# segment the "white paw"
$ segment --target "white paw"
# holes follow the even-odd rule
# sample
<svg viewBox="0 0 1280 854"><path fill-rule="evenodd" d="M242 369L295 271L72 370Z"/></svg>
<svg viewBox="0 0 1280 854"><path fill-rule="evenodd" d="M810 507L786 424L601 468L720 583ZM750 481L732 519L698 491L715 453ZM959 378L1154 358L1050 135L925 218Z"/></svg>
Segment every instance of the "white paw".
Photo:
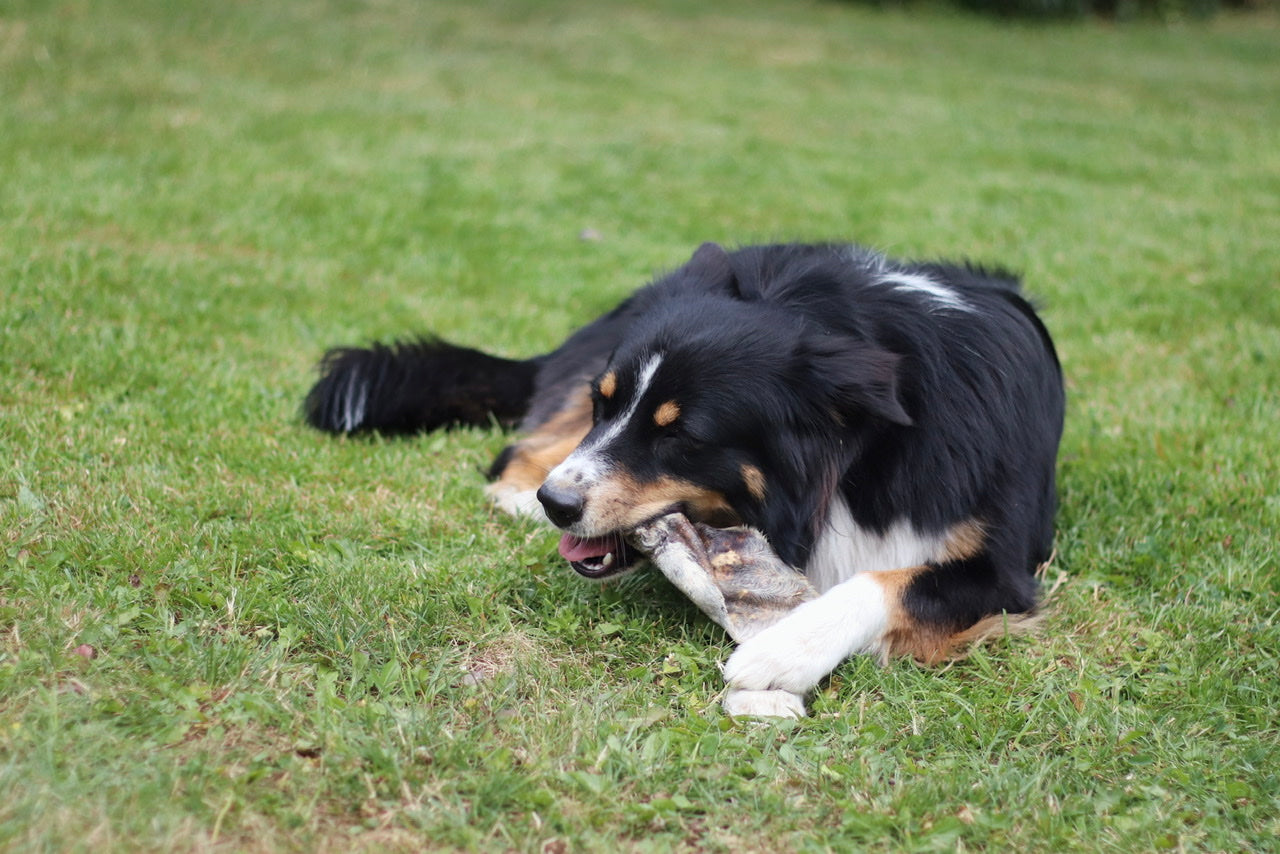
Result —
<svg viewBox="0 0 1280 854"><path fill-rule="evenodd" d="M723 708L726 714L735 717L799 718L806 716L802 697L787 691L775 690L758 691L730 689L723 702Z"/></svg>
<svg viewBox="0 0 1280 854"><path fill-rule="evenodd" d="M731 689L760 690L780 689L803 696L850 655L877 651L887 624L887 613L882 591L875 581L863 574L833 588L822 596L798 606L780 621L743 642L725 664L724 675Z"/></svg>
<svg viewBox="0 0 1280 854"><path fill-rule="evenodd" d="M486 493L489 499L502 511L512 516L519 517L525 517L541 522L549 524L544 511L536 496L536 490L520 490L498 482L486 486Z"/></svg>
<svg viewBox="0 0 1280 854"><path fill-rule="evenodd" d="M776 689L802 696L844 660L846 650L832 644L832 639L803 625L785 619L741 644L724 665L724 676L731 689L754 691L771 691Z"/></svg>

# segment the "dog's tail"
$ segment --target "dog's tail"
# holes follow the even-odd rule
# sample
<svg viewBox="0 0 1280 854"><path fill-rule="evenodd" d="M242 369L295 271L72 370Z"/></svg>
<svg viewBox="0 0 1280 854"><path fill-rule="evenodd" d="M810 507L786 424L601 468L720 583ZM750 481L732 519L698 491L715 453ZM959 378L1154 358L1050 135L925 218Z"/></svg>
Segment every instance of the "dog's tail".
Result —
<svg viewBox="0 0 1280 854"><path fill-rule="evenodd" d="M375 431L387 434L408 434L461 425L515 424L528 408L540 359L516 360L501 358L430 337L384 345L376 343L366 348L335 348L328 351L319 363L320 378L306 397L303 416L312 427L329 432L347 434Z"/></svg>

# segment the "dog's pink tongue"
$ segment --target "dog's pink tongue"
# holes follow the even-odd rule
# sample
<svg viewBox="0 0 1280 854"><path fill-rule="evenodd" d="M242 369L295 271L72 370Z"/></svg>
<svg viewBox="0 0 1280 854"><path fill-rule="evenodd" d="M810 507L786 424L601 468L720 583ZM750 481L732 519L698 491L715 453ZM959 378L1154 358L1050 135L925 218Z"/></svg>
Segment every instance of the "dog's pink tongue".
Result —
<svg viewBox="0 0 1280 854"><path fill-rule="evenodd" d="M614 550L613 538L608 537L586 538L581 538L568 534L564 534L559 543L559 553L566 561L575 562L593 558L600 558Z"/></svg>

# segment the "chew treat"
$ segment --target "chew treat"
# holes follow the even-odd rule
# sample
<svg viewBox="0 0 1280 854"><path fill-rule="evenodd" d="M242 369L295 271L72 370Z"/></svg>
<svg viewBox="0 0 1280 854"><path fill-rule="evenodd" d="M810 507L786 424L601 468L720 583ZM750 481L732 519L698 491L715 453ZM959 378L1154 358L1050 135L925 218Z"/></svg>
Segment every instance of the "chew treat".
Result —
<svg viewBox="0 0 1280 854"><path fill-rule="evenodd" d="M721 529L692 522L682 514L672 513L640 526L630 536L631 543L647 555L661 572L737 642L742 642L776 622L797 605L819 595L802 574L780 560L760 532L744 527Z"/></svg>

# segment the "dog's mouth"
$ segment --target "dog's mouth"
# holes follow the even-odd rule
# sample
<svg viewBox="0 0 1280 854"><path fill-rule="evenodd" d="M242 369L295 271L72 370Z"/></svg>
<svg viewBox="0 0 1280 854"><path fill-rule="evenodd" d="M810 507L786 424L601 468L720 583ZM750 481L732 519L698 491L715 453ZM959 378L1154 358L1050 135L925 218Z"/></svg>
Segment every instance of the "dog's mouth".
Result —
<svg viewBox="0 0 1280 854"><path fill-rule="evenodd" d="M578 574L591 579L604 579L631 569L643 560L643 555L625 542L621 533L615 533L599 537L581 538L565 532L559 542L559 553Z"/></svg>
<svg viewBox="0 0 1280 854"><path fill-rule="evenodd" d="M591 537L579 537L569 533L563 533L559 545L559 553L580 576L595 580L600 580L624 573L638 566L648 559L648 555L627 541L632 532L619 530L599 536ZM713 527L725 528L743 524L736 514L726 510L710 513L695 513L691 508L682 504L668 507L645 522L649 522L671 513L681 513L692 521L703 522Z"/></svg>

